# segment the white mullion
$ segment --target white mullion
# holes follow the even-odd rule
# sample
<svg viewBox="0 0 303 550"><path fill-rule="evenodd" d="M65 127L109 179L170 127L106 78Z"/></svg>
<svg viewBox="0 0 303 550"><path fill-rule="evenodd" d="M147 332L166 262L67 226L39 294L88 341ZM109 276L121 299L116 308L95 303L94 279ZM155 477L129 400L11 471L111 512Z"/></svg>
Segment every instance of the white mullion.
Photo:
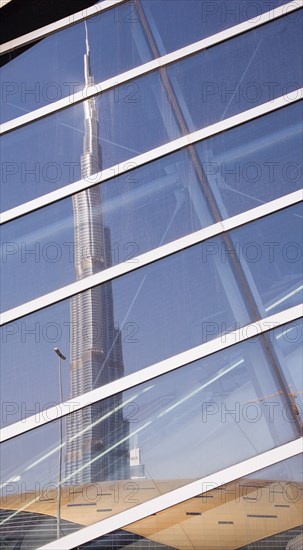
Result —
<svg viewBox="0 0 303 550"><path fill-rule="evenodd" d="M71 297L77 294L131 272L192 246L219 235L225 232L256 220L298 203L302 200L303 194L301 189L290 194L266 203L222 221L214 224L144 253L133 259L116 265L85 278L77 281L4 312L0 316L0 326L4 325L49 306Z"/></svg>
<svg viewBox="0 0 303 550"><path fill-rule="evenodd" d="M6 223L24 215L63 199L96 185L102 183L160 158L203 140L233 128L279 109L287 106L300 100L303 96L303 87L290 93L286 96L281 96L273 100L255 107L196 131L148 151L142 154L117 164L91 176L87 179L82 179L60 188L54 191L17 206L0 214L0 224Z"/></svg>
<svg viewBox="0 0 303 550"><path fill-rule="evenodd" d="M237 36L283 16L287 15L303 6L303 0L297 0L273 9L260 15L258 19L254 21L249 20L232 27L170 53L106 80L85 88L83 90L13 119L0 125L0 134L3 134L42 118L46 116L80 102L128 81L139 77L172 63L183 59L193 54Z"/></svg>
<svg viewBox="0 0 303 550"><path fill-rule="evenodd" d="M155 364L125 376L122 378L66 401L1 429L0 434L0 441L3 442L62 417L114 395L172 371L176 369L225 349L263 333L296 320L303 315L303 303L288 309L251 323L243 327L220 336L210 341L170 357Z"/></svg>
<svg viewBox="0 0 303 550"><path fill-rule="evenodd" d="M35 30L0 45L0 55L4 54L35 41L43 38L60 30L71 26L79 22L94 16L119 4L126 2L126 0L104 0L103 2L83 9L77 13L73 14Z"/></svg>
<svg viewBox="0 0 303 550"><path fill-rule="evenodd" d="M169 492L138 505L130 509L116 514L87 527L84 527L73 533L62 538L41 546L38 550L70 550L97 538L103 536L123 527L192 498L198 495L208 492L211 486L213 490L233 481L237 480L288 459L298 455L302 452L303 438L299 438L291 442L262 453L256 456L229 467L223 469L184 486Z"/></svg>

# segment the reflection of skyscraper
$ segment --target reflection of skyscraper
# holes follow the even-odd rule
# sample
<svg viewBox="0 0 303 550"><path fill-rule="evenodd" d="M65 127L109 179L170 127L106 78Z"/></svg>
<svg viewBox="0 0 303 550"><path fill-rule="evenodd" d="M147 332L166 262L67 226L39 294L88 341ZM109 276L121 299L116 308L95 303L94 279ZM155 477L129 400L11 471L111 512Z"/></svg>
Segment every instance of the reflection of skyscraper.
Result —
<svg viewBox="0 0 303 550"><path fill-rule="evenodd" d="M113 299L111 282L101 286L93 288L71 299L71 320L72 332L70 372L71 376L71 398L75 397L123 376L124 372L120 331L114 327ZM108 449L128 436L128 423L124 420L120 396L114 396L102 403L98 403L77 412L67 418L67 439L74 438L67 444L66 463L66 476L80 469L76 475L71 477L70 484L113 479L124 479L129 477L129 455L128 440L114 448L111 452L103 454ZM112 263L110 245L110 229L103 225L101 198L99 185L73 196L76 277L79 280L109 267ZM81 174L84 179L99 171L101 167L101 152L99 144L99 123L95 97L84 101L84 134L83 153L81 157ZM90 67L90 53L86 28L86 52L84 56L85 87L95 84ZM103 421L97 422L103 415L108 415ZM81 436L73 437L84 431ZM109 414L117 408L116 412Z"/></svg>

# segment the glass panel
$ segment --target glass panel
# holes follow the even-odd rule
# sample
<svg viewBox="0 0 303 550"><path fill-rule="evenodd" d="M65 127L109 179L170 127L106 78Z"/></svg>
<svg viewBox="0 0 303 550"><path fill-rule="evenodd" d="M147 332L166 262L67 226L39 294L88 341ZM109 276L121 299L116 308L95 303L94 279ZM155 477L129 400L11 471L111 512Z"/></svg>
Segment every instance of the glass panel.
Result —
<svg viewBox="0 0 303 550"><path fill-rule="evenodd" d="M190 132L232 116L240 112L272 100L276 97L285 95L302 86L302 73L301 69L303 57L301 41L299 37L302 21L302 12L296 12L257 29L249 32L169 66L167 70Z"/></svg>
<svg viewBox="0 0 303 550"><path fill-rule="evenodd" d="M92 174L135 156L180 136L171 107L162 84L159 73L154 72L138 80L123 85L96 97L30 124L3 136L1 149L2 159L2 208L5 210L44 194L81 178L91 181L99 181Z"/></svg>
<svg viewBox="0 0 303 550"><path fill-rule="evenodd" d="M1 110L1 122L4 122L70 95L84 87L83 66L83 56L85 52L85 23L81 22L70 27L57 32L33 44L12 51L1 57L2 66L0 72L2 85ZM245 0L237 1L231 0L217 1L212 5L205 0L187 0L186 11L179 0L144 0L141 4L157 45L159 56L248 19L257 20L260 14L286 2L281 0L273 2ZM87 25L91 57L91 63L96 82L100 82L153 59L141 20L141 11L134 2L126 2L87 20ZM174 26L170 25L172 14L174 18ZM70 22L74 21L71 14Z"/></svg>
<svg viewBox="0 0 303 550"><path fill-rule="evenodd" d="M176 550L182 548L193 550L264 550L271 548L278 550L298 550L302 549L303 533L302 518L303 512L301 495L302 491L302 457L296 456L245 477L217 488L215 482L208 485L214 489L131 524L121 529L77 547L75 550L115 549L119 543L120 550L128 548L150 548L154 550Z"/></svg>
<svg viewBox="0 0 303 550"><path fill-rule="evenodd" d="M205 175L215 197L223 219L238 214L301 188L302 178L303 145L301 128L302 110L302 102L290 106L267 115L203 141L196 147Z"/></svg>
<svg viewBox="0 0 303 550"><path fill-rule="evenodd" d="M70 95L82 89L85 84L83 70L83 60L85 52L85 23L81 22L75 25L60 31L24 48L17 49L5 56L6 64L1 67L0 74L2 86L1 122L9 120ZM152 57L133 2L132 1L99 14L87 20L87 27L91 61L91 66L96 82L100 82L149 61ZM73 21L72 14L69 22Z"/></svg>
<svg viewBox="0 0 303 550"><path fill-rule="evenodd" d="M176 121L175 92L186 123L182 124L184 132L198 129L300 87L302 52L299 38L300 20L296 13L275 22L169 66L167 70L173 85L172 91L164 73L152 73L135 81L129 82L86 102L50 116L5 135L2 141L3 209L7 209L83 177L89 177L102 168L106 168L174 139L180 135ZM282 64L283 62L283 85L279 84ZM230 67L228 61L234 59L239 61ZM88 149L88 143L92 143L92 150ZM85 142L83 147L83 135L85 131Z"/></svg>
<svg viewBox="0 0 303 550"><path fill-rule="evenodd" d="M11 511L6 520L7 528L18 516L15 511L45 514L58 520L57 498L61 503L59 533L66 534L65 521L69 522L68 530L93 523L212 473L291 440L295 437L294 424L284 418L283 413L286 402L268 362L261 339L245 342L112 397L2 444L1 477L4 481L1 507ZM263 391L269 394L277 391L274 423L267 409L256 402ZM42 544L35 530L36 540L32 540L33 548ZM54 529L47 534L51 539L56 537Z"/></svg>
<svg viewBox="0 0 303 550"><path fill-rule="evenodd" d="M192 147L170 155L103 183L99 189L93 189L20 218L2 227L2 310L14 307L22 301L33 299L74 281L76 277L75 264L76 249L80 249L80 256L83 260L91 254L92 241L96 243L94 254L99 258L102 247L96 234L108 227L110 232L111 265L127 261L140 254L211 224L216 220L216 214L212 214L203 190L207 185L215 197L217 206L223 219L294 191L300 188L303 143L300 122L302 107L300 102L278 111L242 125L198 144L195 151ZM87 217L86 225L89 230L75 241L76 215L78 205ZM104 264L94 261L94 273L104 268ZM198 152L200 159L200 171L195 169ZM83 196L88 200L83 205ZM19 291L22 287L22 297Z"/></svg>
<svg viewBox="0 0 303 550"><path fill-rule="evenodd" d="M4 326L1 331L2 345L2 385L3 399L11 410L4 422L12 422L29 414L28 409L39 411L58 399L53 347L57 346L68 356L71 372L83 366L82 376L70 385L68 368L64 367L64 398L76 396L118 378L210 340L255 320L256 316L264 317L302 302L302 261L292 255L299 250L301 234L297 228L301 226L300 207L296 206L242 227L223 237L216 237L121 277ZM251 305L254 299L260 310L258 315ZM280 227L284 229L283 238L278 242ZM19 407L18 402L24 403L23 409ZM269 240L272 233L276 240ZM297 260L289 263L288 258Z"/></svg>
<svg viewBox="0 0 303 550"><path fill-rule="evenodd" d="M141 167L101 185L11 222L2 227L2 286L3 291L2 308L9 309L24 301L37 297L69 283L80 277L79 270L79 261L83 263L93 257L91 269L81 269L81 277L89 275L115 264L131 260L138 255L213 223L213 219L209 211L203 189L204 181L199 178L192 161L197 158L192 148L183 150ZM109 237L107 260L106 264L100 261L104 255L105 243L105 232ZM81 218L81 227L79 223L79 214Z"/></svg>
<svg viewBox="0 0 303 550"><path fill-rule="evenodd" d="M253 0L216 0L214 3L207 0L186 0L186 10L179 0L143 0L142 6L149 24L158 48L160 55L167 53L202 39L247 20L258 21L260 14L272 10L278 6L286 3L286 0L279 0L271 1L263 0L256 2ZM173 26L171 23L173 17Z"/></svg>
<svg viewBox="0 0 303 550"><path fill-rule="evenodd" d="M30 414L29 410L38 412L58 401L57 376L57 363L53 348L58 347L68 359L63 365L63 396L75 399L78 395L209 340L221 333L247 323L250 318L236 281L232 265L228 259L222 265L217 257L210 254L207 260L201 244L188 249L90 290L2 327L2 355L1 392L11 414L5 415L4 423L10 423ZM81 373L79 378L74 378L74 373ZM25 287L20 289L24 295Z"/></svg>
<svg viewBox="0 0 303 550"><path fill-rule="evenodd" d="M231 232L233 247L226 253L232 253L232 249L237 251L237 255L255 296L262 316L270 315L298 304L302 303L302 276L303 264L302 260L303 242L302 226L303 212L301 203L270 216L264 218L252 224L248 224ZM255 285L257 292L253 290Z"/></svg>
<svg viewBox="0 0 303 550"><path fill-rule="evenodd" d="M303 394L302 357L303 331L303 321L300 320L275 330L275 334L274 343L275 351L283 368L284 373L289 393L289 407L291 406L297 415L303 417Z"/></svg>

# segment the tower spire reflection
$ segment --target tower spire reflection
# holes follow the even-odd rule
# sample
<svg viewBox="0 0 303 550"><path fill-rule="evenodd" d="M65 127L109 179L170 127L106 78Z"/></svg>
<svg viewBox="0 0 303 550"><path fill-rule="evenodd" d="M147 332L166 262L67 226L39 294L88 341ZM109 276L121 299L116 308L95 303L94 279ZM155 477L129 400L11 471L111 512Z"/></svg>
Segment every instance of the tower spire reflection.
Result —
<svg viewBox="0 0 303 550"><path fill-rule="evenodd" d="M70 315L72 332L70 372L71 386L71 399L123 376L124 372L121 337L120 331L115 327L114 316L112 286L110 282L86 291L72 298ZM113 397L76 412L67 417L67 435L66 472L67 477L79 469L70 479L71 484L88 483L92 481L98 481L129 478L129 447L127 438L129 431L128 421L124 420L120 396ZM112 266L110 229L103 224L102 205L100 186L95 186L73 196L75 259L76 278L79 280ZM92 97L83 102L84 114L84 129L83 152L81 156L81 176L84 180L102 169L102 158L99 140L99 119L96 98ZM88 30L85 21L85 47L84 62L85 90L94 84L94 80L91 69ZM123 439L122 443L109 452L107 450ZM107 416L103 421L97 422L102 416Z"/></svg>

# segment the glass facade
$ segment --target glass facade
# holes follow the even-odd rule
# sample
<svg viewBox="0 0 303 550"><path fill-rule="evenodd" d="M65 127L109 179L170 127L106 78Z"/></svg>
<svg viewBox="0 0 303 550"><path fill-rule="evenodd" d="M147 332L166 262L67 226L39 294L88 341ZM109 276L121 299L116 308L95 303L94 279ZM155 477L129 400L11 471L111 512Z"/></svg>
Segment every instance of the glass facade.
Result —
<svg viewBox="0 0 303 550"><path fill-rule="evenodd" d="M300 125L302 114L302 103L296 103L286 108L233 129L137 168L128 173L106 181L97 188L102 204L103 224L109 228L111 239L111 265L127 262L135 262L136 256L210 225L220 219L225 219L300 189L301 181L300 167L303 147ZM2 290L1 309L5 310L58 288L75 280L74 266L76 245L74 233L73 198L68 198L6 224L2 230ZM84 258L89 256L90 250L84 242L79 255ZM100 217L98 203L92 206L92 217ZM18 291L23 282L25 287L20 297ZM196 166L197 157L201 170ZM10 285L5 284L9 276ZM35 285L30 284L34 277Z"/></svg>
<svg viewBox="0 0 303 550"><path fill-rule="evenodd" d="M23 48L18 41L1 68L4 133L1 146L1 209L10 219L1 225L1 345L0 546L9 550L125 548L220 550L269 548L295 550L302 545L302 458L299 454L302 430L302 301L303 279L302 207L299 195L302 179L302 104L299 100L303 54L301 37L302 13L296 2L173 0L120 1L88 16L59 28ZM26 112L30 118L25 122L12 121ZM64 109L58 101L68 99ZM211 125L222 124L214 133Z"/></svg>
<svg viewBox="0 0 303 550"><path fill-rule="evenodd" d="M154 58L166 54L247 20L258 20L261 14L277 6L286 4L285 0L251 2L251 0L217 2L213 8L204 0L188 0L186 11L177 0L168 0L164 3L160 0L145 0L141 5L132 1L125 2L86 20L90 39L91 61L95 82L101 82L149 61ZM85 83L83 72L83 42L85 38L85 26L83 21L57 32L34 44L24 52L13 52L11 61L2 67L0 73L3 84L3 100L1 106L1 122L8 121L45 105L59 100L81 90ZM151 28L155 44L152 49L145 30L147 22ZM174 26L170 25L174 13ZM132 91L131 86L128 90L130 96ZM69 21L73 22L72 14Z"/></svg>

